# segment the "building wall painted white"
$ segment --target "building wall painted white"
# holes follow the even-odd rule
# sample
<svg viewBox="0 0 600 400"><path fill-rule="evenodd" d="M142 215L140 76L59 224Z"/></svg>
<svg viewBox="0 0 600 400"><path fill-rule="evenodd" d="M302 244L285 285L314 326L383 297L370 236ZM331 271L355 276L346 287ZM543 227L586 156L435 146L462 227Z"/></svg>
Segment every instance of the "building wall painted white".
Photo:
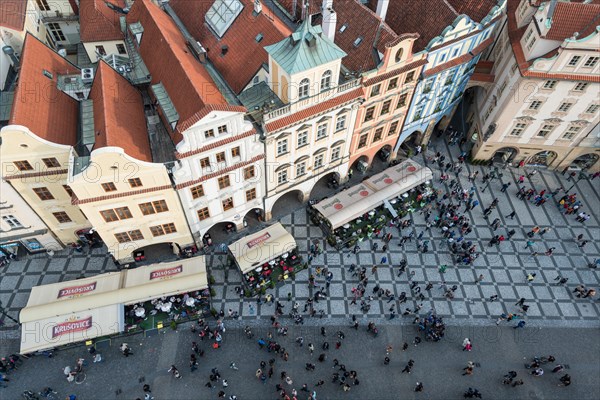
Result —
<svg viewBox="0 0 600 400"><path fill-rule="evenodd" d="M86 52L92 63L96 63L98 61L100 49L97 47L101 47L104 51L107 56L113 54L128 57L127 49L123 40L115 40L113 41L109 41L89 42L83 43Z"/></svg>

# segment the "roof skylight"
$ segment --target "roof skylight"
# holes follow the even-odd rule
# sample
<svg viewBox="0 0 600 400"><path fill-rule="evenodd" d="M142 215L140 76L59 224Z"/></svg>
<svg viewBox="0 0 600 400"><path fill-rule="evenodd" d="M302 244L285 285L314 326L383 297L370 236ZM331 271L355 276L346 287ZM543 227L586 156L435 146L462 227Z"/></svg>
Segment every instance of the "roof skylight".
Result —
<svg viewBox="0 0 600 400"><path fill-rule="evenodd" d="M242 11L243 7L239 0L215 0L205 16L206 21L214 32L221 38L226 32L236 18Z"/></svg>

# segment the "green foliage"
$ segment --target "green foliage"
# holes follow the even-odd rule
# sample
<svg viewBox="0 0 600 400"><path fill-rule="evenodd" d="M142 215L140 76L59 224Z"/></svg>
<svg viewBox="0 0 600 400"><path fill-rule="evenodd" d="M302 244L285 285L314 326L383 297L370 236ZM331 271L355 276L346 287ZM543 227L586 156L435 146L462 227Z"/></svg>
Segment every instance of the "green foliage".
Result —
<svg viewBox="0 0 600 400"><path fill-rule="evenodd" d="M211 297L215 297L216 295L216 291L212 288L211 287L210 292Z"/></svg>
<svg viewBox="0 0 600 400"><path fill-rule="evenodd" d="M209 277L209 284L215 284L215 279L211 274Z"/></svg>
<svg viewBox="0 0 600 400"><path fill-rule="evenodd" d="M172 330L176 330L177 328L177 323L175 321L171 321L170 324L170 326Z"/></svg>

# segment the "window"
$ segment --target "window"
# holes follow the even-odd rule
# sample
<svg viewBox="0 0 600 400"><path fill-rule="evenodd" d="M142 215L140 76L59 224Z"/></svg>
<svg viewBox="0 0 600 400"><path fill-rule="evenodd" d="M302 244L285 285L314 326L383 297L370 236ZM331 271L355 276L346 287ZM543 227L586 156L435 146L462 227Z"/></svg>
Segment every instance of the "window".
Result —
<svg viewBox="0 0 600 400"><path fill-rule="evenodd" d="M60 166L60 164L56 158L43 158L42 160L46 166L46 167L51 168L61 167Z"/></svg>
<svg viewBox="0 0 600 400"><path fill-rule="evenodd" d="M396 77L397 78L390 79L388 86L388 90L390 90L394 89L398 87L398 78Z"/></svg>
<svg viewBox="0 0 600 400"><path fill-rule="evenodd" d="M423 93L427 93L431 91L435 78L431 78L427 80L426 80L422 91Z"/></svg>
<svg viewBox="0 0 600 400"><path fill-rule="evenodd" d="M253 166L249 166L244 169L244 177L246 180L255 177L255 167Z"/></svg>
<svg viewBox="0 0 600 400"><path fill-rule="evenodd" d="M498 89L498 97L501 97L503 93L507 86L507 82L506 80L501 83L499 88Z"/></svg>
<svg viewBox="0 0 600 400"><path fill-rule="evenodd" d="M381 86L380 84L373 86L373 87L371 91L371 96L376 96L380 94Z"/></svg>
<svg viewBox="0 0 600 400"><path fill-rule="evenodd" d="M298 133L297 143L297 147L299 148L307 144L308 142L308 131L302 131Z"/></svg>
<svg viewBox="0 0 600 400"><path fill-rule="evenodd" d="M205 195L203 187L203 185L199 185L195 186L190 189L192 196L193 199L196 199L201 197Z"/></svg>
<svg viewBox="0 0 600 400"><path fill-rule="evenodd" d="M544 138L551 132L554 127L554 125L544 124L542 127L538 132L536 136L539 137Z"/></svg>
<svg viewBox="0 0 600 400"><path fill-rule="evenodd" d="M48 4L47 0L36 0L36 2L38 6L41 11L50 11L50 7Z"/></svg>
<svg viewBox="0 0 600 400"><path fill-rule="evenodd" d="M452 53L452 56L451 57L453 58L457 56L460 50L461 49L457 47L457 48L454 49Z"/></svg>
<svg viewBox="0 0 600 400"><path fill-rule="evenodd" d="M227 132L227 126L225 125L223 125L218 127L218 133L219 135L226 134Z"/></svg>
<svg viewBox="0 0 600 400"><path fill-rule="evenodd" d="M117 233L114 235L118 242L119 243L123 243L130 242L131 240L128 234L129 233L124 232L122 233Z"/></svg>
<svg viewBox="0 0 600 400"><path fill-rule="evenodd" d="M531 28L527 33L524 39L525 44L526 43L529 42L530 39L533 34L533 28Z"/></svg>
<svg viewBox="0 0 600 400"><path fill-rule="evenodd" d="M63 211L59 212L54 212L52 213L53 215L59 223L68 223L73 221L71 219L66 212L61 212Z"/></svg>
<svg viewBox="0 0 600 400"><path fill-rule="evenodd" d="M319 125L317 129L317 140L324 138L327 136L327 132L328 124L326 123Z"/></svg>
<svg viewBox="0 0 600 400"><path fill-rule="evenodd" d="M111 209L107 210L100 211L100 212L101 215L105 221L106 222L114 222L119 220L115 211Z"/></svg>
<svg viewBox="0 0 600 400"><path fill-rule="evenodd" d="M589 85L589 83L585 82L580 82L576 84L573 90L576 91L584 91Z"/></svg>
<svg viewBox="0 0 600 400"><path fill-rule="evenodd" d="M309 96L309 91L310 81L306 78L302 80L301 81L299 85L298 96L300 98L305 98Z"/></svg>
<svg viewBox="0 0 600 400"><path fill-rule="evenodd" d="M144 239L144 238L140 230L133 230L127 232L117 233L114 235L118 242L121 243L126 243L132 241L140 240Z"/></svg>
<svg viewBox="0 0 600 400"><path fill-rule="evenodd" d="M119 43L120 44L116 44L116 46L118 53L122 55L126 55L127 53L124 45Z"/></svg>
<svg viewBox="0 0 600 400"><path fill-rule="evenodd" d="M164 212L168 211L168 207L166 201L164 200L160 200L156 201L139 204L139 206L141 210L143 215L149 215L157 213Z"/></svg>
<svg viewBox="0 0 600 400"><path fill-rule="evenodd" d="M20 171L24 171L33 170L33 168L29 162L25 160L21 161L15 161L14 163L18 170Z"/></svg>
<svg viewBox="0 0 600 400"><path fill-rule="evenodd" d="M580 131L581 129L581 127L577 126L570 126L564 134L563 133L562 139L567 140L573 139Z"/></svg>
<svg viewBox="0 0 600 400"><path fill-rule="evenodd" d="M43 201L50 200L54 199L53 195L50 192L47 188L48 187L41 187L39 188L34 188L33 190L39 198Z"/></svg>
<svg viewBox="0 0 600 400"><path fill-rule="evenodd" d="M200 160L200 164L201 168L205 168L209 167L210 163L209 158L203 158Z"/></svg>
<svg viewBox="0 0 600 400"><path fill-rule="evenodd" d="M101 56L105 56L107 54L105 49L104 46L100 45L96 46L95 45L96 51L96 53Z"/></svg>
<svg viewBox="0 0 600 400"><path fill-rule="evenodd" d="M569 110L573 105L573 103L567 102L562 102L558 109L559 112L565 112L569 111Z"/></svg>
<svg viewBox="0 0 600 400"><path fill-rule="evenodd" d="M69 187L71 186L66 185L62 185L65 190L69 196L70 197L72 197L74 193L73 192L71 188Z"/></svg>
<svg viewBox="0 0 600 400"><path fill-rule="evenodd" d="M401 61L403 54L403 49L401 48L396 52L395 57L395 62L397 63Z"/></svg>
<svg viewBox="0 0 600 400"><path fill-rule="evenodd" d="M332 149L331 160L334 161L339 159L340 158L341 148L342 147L338 146Z"/></svg>
<svg viewBox="0 0 600 400"><path fill-rule="evenodd" d="M511 74L515 74L514 73L518 68L518 64L516 63L514 63L511 67Z"/></svg>
<svg viewBox="0 0 600 400"><path fill-rule="evenodd" d="M257 189L253 188L246 191L246 201L248 202L252 200L256 199L256 190Z"/></svg>
<svg viewBox="0 0 600 400"><path fill-rule="evenodd" d="M227 211L233 208L234 207L233 200L231 197L222 201L222 206L224 211Z"/></svg>
<svg viewBox="0 0 600 400"><path fill-rule="evenodd" d="M169 223L155 226L151 226L150 229L151 232L154 237L172 233L176 233L176 229L174 223Z"/></svg>
<svg viewBox="0 0 600 400"><path fill-rule="evenodd" d="M241 153L240 151L240 147L236 147L231 150L231 152L232 158L239 157L240 157Z"/></svg>
<svg viewBox="0 0 600 400"><path fill-rule="evenodd" d="M537 38L535 35L527 45L527 49L530 50L531 50L531 49L534 45L537 40Z"/></svg>
<svg viewBox="0 0 600 400"><path fill-rule="evenodd" d="M391 104L391 100L388 100L383 103L381 113L380 115L383 115L389 113Z"/></svg>
<svg viewBox="0 0 600 400"><path fill-rule="evenodd" d="M541 107L542 103L542 101L537 100L533 100L535 101L532 101L529 107L530 110L537 110Z"/></svg>
<svg viewBox="0 0 600 400"><path fill-rule="evenodd" d="M373 141L374 142L381 140L383 133L384 128L383 127L379 127L381 128L376 129L374 134Z"/></svg>
<svg viewBox="0 0 600 400"><path fill-rule="evenodd" d="M101 185L105 192L110 192L115 191L117 190L115 185L113 182L109 182L107 183L102 183Z"/></svg>
<svg viewBox="0 0 600 400"><path fill-rule="evenodd" d="M405 79L405 83L408 83L413 81L414 79L414 71L410 71L406 76Z"/></svg>
<svg viewBox="0 0 600 400"><path fill-rule="evenodd" d="M228 175L226 175L219 178L218 179L218 184L220 189L223 189L230 186L230 179Z"/></svg>
<svg viewBox="0 0 600 400"><path fill-rule="evenodd" d="M372 120L374 116L375 109L374 105L373 107L368 108L365 115L364 122L366 122Z"/></svg>
<svg viewBox="0 0 600 400"><path fill-rule="evenodd" d="M595 104L591 104L585 111L585 113L592 114L594 114L600 110L600 105Z"/></svg>
<svg viewBox="0 0 600 400"><path fill-rule="evenodd" d="M22 224L12 215L4 215L1 219L9 225L11 229L20 228L22 227Z"/></svg>
<svg viewBox="0 0 600 400"><path fill-rule="evenodd" d="M549 80L545 81L542 87L544 89L552 89L556 86L557 82L556 80Z"/></svg>
<svg viewBox="0 0 600 400"><path fill-rule="evenodd" d="M216 154L216 159L217 163L225 162L225 153L223 152L221 152Z"/></svg>
<svg viewBox="0 0 600 400"><path fill-rule="evenodd" d="M115 211L120 220L126 219L133 218L133 217L128 207L119 207L121 208L116 208Z"/></svg>
<svg viewBox="0 0 600 400"><path fill-rule="evenodd" d="M140 178L130 178L132 179L128 179L128 181L130 185L130 187L134 188L141 187L143 186Z"/></svg>
<svg viewBox="0 0 600 400"><path fill-rule="evenodd" d="M57 23L48 23L47 26L50 31L53 38L55 42L63 41L67 40L66 39L59 24ZM107 53L105 53L101 55L105 55Z"/></svg>
<svg viewBox="0 0 600 400"><path fill-rule="evenodd" d="M508 134L511 136L521 136L527 125L524 123L517 123L510 133Z"/></svg>
<svg viewBox="0 0 600 400"><path fill-rule="evenodd" d="M288 140L286 139L284 139L277 142L277 156L280 156L287 153L288 151Z"/></svg>
<svg viewBox="0 0 600 400"><path fill-rule="evenodd" d="M367 143L368 138L368 134L364 134L359 137L358 147L359 149L365 147Z"/></svg>
<svg viewBox="0 0 600 400"><path fill-rule="evenodd" d="M301 162L296 165L296 177L304 175L306 171L306 162Z"/></svg>
<svg viewBox="0 0 600 400"><path fill-rule="evenodd" d="M439 62L444 62L446 58L447 53L443 53L445 54L440 55L440 59Z"/></svg>
<svg viewBox="0 0 600 400"><path fill-rule="evenodd" d="M354 47L357 47L362 43L363 39L362 37L358 37L353 43Z"/></svg>
<svg viewBox="0 0 600 400"><path fill-rule="evenodd" d="M494 106L493 104L489 106L483 118L484 122L488 119L492 112L494 108Z"/></svg>
<svg viewBox="0 0 600 400"><path fill-rule="evenodd" d="M397 108L400 108L406 106L407 98L408 94L407 93L403 93L405 94L400 95L397 105Z"/></svg>
<svg viewBox="0 0 600 400"><path fill-rule="evenodd" d="M200 221L207 219L211 216L207 207L206 207L197 211L198 217Z"/></svg>
<svg viewBox="0 0 600 400"><path fill-rule="evenodd" d="M584 67L591 68L595 67L598 62L600 59L600 57L594 56L590 57L589 56L584 64Z"/></svg>
<svg viewBox="0 0 600 400"><path fill-rule="evenodd" d="M395 121L391 123L388 133L388 136L394 135L396 133L399 123L398 121Z"/></svg>
<svg viewBox="0 0 600 400"><path fill-rule="evenodd" d="M577 65L580 60L581 60L581 56L577 55L574 56L573 55L567 65L572 67Z"/></svg>
<svg viewBox="0 0 600 400"><path fill-rule="evenodd" d="M215 129L208 129L210 130L206 130L204 133L205 138L211 138L215 137L214 130Z"/></svg>
<svg viewBox="0 0 600 400"><path fill-rule="evenodd" d="M337 117L336 126L336 131L339 131L345 129L346 123L346 116L344 115Z"/></svg>
<svg viewBox="0 0 600 400"><path fill-rule="evenodd" d="M144 238L140 230L133 230L128 232L130 237L132 241L140 240L144 239Z"/></svg>
<svg viewBox="0 0 600 400"><path fill-rule="evenodd" d="M331 82L332 72L329 70L328 70L324 72L321 78L321 89L319 90L323 91L329 89L331 86Z"/></svg>
<svg viewBox="0 0 600 400"><path fill-rule="evenodd" d="M324 159L324 155L322 154L318 154L320 155L315 156L314 163L314 167L315 169L319 168L323 166Z"/></svg>
<svg viewBox="0 0 600 400"><path fill-rule="evenodd" d="M287 182L287 170L283 170L278 172L278 184L283 184Z"/></svg>

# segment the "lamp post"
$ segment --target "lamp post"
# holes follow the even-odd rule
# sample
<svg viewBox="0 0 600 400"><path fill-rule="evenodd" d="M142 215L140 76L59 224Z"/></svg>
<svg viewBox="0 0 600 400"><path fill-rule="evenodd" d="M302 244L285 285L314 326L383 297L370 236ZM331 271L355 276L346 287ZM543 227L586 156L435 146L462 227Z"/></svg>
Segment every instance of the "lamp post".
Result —
<svg viewBox="0 0 600 400"><path fill-rule="evenodd" d="M586 177L585 173L582 171L580 171L578 176L577 180L575 180L573 184L564 192L567 194L568 194L575 185L582 179Z"/></svg>

